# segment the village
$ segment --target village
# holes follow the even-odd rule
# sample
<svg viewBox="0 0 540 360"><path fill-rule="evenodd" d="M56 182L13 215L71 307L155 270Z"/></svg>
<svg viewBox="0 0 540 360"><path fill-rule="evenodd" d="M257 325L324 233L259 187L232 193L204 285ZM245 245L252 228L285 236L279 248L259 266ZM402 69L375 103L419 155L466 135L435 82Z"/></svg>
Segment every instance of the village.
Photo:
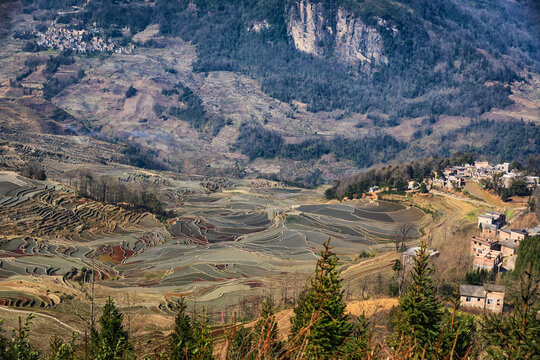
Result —
<svg viewBox="0 0 540 360"><path fill-rule="evenodd" d="M37 42L38 46L48 47L62 51L69 50L79 53L89 53L97 51L102 52L113 52L123 54L131 54L135 46L131 44L126 47L117 46L111 39L104 39L99 36L100 30L95 28L90 31L84 29L80 30L74 30L54 25L48 28L46 32L37 32L39 39Z"/></svg>
<svg viewBox="0 0 540 360"><path fill-rule="evenodd" d="M540 225L533 228L518 229L505 227L506 221L505 214L494 211L489 211L478 216L478 228L480 233L471 238L470 247L470 252L473 259L473 270L485 270L496 273L513 270L513 266L516 258L516 254L520 243L524 240L526 236L540 236ZM482 286L461 284L460 287L461 305L463 306L475 309L483 309L494 312L499 313L503 311L505 291L505 287L500 285L486 284Z"/></svg>
<svg viewBox="0 0 540 360"><path fill-rule="evenodd" d="M448 167L432 181L431 186L440 188L455 189L463 187L466 180L479 182L492 180L495 175L501 175L498 179L498 185L507 189L511 187L514 180L523 179L528 189L533 189L539 184L539 176L524 176L518 169L511 169L511 164L507 162L505 163L493 165L486 161L475 161L474 165L466 164L459 166Z"/></svg>
<svg viewBox="0 0 540 360"><path fill-rule="evenodd" d="M491 273L503 273L509 271L513 271L520 243L527 237L540 236L540 224L534 227L516 228L507 223L507 215L501 212L489 210L477 216L477 233L470 238L470 251L473 271L487 271ZM447 167L441 172L433 171L434 178L427 179L421 184L409 180L407 190L412 191L421 189L422 184L427 191L434 190L439 190L457 195L465 188L466 182L473 182L480 183L482 187L489 191L486 184L494 183L498 189L509 189L515 186L515 182L520 181L525 192L531 194L539 184L539 176L527 176L507 162L493 165L486 161L476 161L473 165L469 164L458 166ZM481 285L460 284L459 289L461 305L473 311L487 311L497 313L502 313L504 308L505 286L486 283ZM414 247L402 252L405 264L412 264L419 247ZM374 195L381 193L379 187L375 186L368 191ZM429 249L429 256L439 256L439 250ZM501 196L503 201L509 200Z"/></svg>

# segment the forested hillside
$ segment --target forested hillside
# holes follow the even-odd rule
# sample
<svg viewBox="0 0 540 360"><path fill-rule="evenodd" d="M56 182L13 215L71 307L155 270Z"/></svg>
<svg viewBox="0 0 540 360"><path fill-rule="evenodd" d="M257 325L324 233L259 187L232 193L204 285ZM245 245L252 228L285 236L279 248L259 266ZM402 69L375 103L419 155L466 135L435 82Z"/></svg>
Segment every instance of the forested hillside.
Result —
<svg viewBox="0 0 540 360"><path fill-rule="evenodd" d="M540 69L540 4L531 0L510 1L345 0L234 0L228 1L204 0L90 0L22 0L21 13L33 16L33 26L16 31L12 36L23 44L22 51L32 56L11 82L13 88L19 87L45 64L42 96L88 123L95 122L94 133L104 139L128 143L152 155L148 162L176 171L189 162L196 173L243 174L253 161L284 161L277 178L283 180L306 179L314 168L328 181L377 164L438 156L449 156L456 151L473 152L494 161L525 160L540 150L540 136L536 124L538 95L535 91ZM143 75L152 70L139 92L132 84L141 77L128 68L119 70L129 86L116 92L126 94L119 99L109 85L99 85L109 78L108 69L128 61L110 52L99 55L67 50L44 56L49 47L38 45L38 35L52 28L88 31L83 40L90 41L94 35L118 48L128 47L148 61L140 65ZM132 122L118 133L103 123L116 123L135 102L154 111L136 113L122 123ZM94 107L81 105L76 99L100 88L94 95ZM169 60L193 50L194 57L176 60L185 70L177 70ZM330 162L341 161L342 173L336 174ZM200 162L222 162L225 156L227 163L214 168ZM66 68L81 66L81 70L65 77ZM242 91L224 99L233 85ZM163 124L174 129L166 134L159 132ZM149 92L153 85L159 88L162 97ZM108 63L96 69L97 57ZM259 169L246 171L265 177ZM174 132L185 124L180 136ZM170 47L175 55L165 55ZM198 151L208 146L208 154ZM180 149L184 158L175 157ZM185 127L195 130L187 135ZM235 81L223 81L233 75Z"/></svg>
<svg viewBox="0 0 540 360"><path fill-rule="evenodd" d="M530 1L509 2L501 0L490 2L404 0L398 3L386 0L313 1L323 6L321 14L335 33L337 9L342 7L368 25L373 26L382 38L384 55L389 62L366 71L363 67L340 63L332 54L333 38L321 38L322 46L328 49L322 58L296 51L287 28L291 12L299 1L285 0L235 0L226 2L211 0L180 1L160 0L154 2L97 0L89 2L84 11L60 15L60 22L67 23L75 17L87 24L95 23L106 28L119 28L127 26L138 32L151 23L158 23L162 34L181 37L196 44L200 55L195 69L205 72L218 70L235 71L259 77L263 90L282 101L298 100L308 104L311 110L349 109L363 113L379 111L389 115L388 124L398 124L401 118L429 115L477 115L494 108L510 104L508 83L520 78L519 70L525 68L538 70L538 37L534 36L538 5ZM55 2L40 0L40 6L46 8L86 4L78 0ZM254 30L253 25L259 22L266 24Z"/></svg>

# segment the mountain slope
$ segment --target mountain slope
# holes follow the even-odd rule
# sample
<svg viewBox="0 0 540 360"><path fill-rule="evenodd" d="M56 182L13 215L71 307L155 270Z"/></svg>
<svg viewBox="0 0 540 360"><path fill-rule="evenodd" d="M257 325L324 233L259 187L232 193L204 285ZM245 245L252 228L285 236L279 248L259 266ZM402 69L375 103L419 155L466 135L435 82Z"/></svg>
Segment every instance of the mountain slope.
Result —
<svg viewBox="0 0 540 360"><path fill-rule="evenodd" d="M540 117L540 95L535 89L539 76L538 5L532 1L424 1L236 0L225 2L210 0L179 1L43 0L13 4L8 34L0 43L4 56L0 58L3 97L45 97L76 118L98 138L149 149L156 162L172 170L208 175L269 176L314 185L378 163L470 150L497 159L511 160L509 156L524 158L539 149L538 132L519 119L536 122ZM37 42L47 31L82 31L86 40L112 44L115 52L59 52L58 45L41 46ZM504 134L493 130L503 127L479 119L513 122L510 128L521 138L516 142L504 141Z"/></svg>

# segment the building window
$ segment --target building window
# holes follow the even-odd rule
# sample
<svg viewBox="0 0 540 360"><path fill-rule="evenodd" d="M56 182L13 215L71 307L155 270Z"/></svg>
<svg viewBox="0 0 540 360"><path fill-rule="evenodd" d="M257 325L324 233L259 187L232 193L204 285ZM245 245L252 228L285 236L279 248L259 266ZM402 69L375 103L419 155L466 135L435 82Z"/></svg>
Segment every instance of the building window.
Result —
<svg viewBox="0 0 540 360"><path fill-rule="evenodd" d="M471 300L471 298L470 297L466 297L466 302L470 302Z"/></svg>
<svg viewBox="0 0 540 360"><path fill-rule="evenodd" d="M493 299L488 299L487 301L488 305L491 305L493 303Z"/></svg>
<svg viewBox="0 0 540 360"><path fill-rule="evenodd" d="M500 299L497 299L497 305L500 305Z"/></svg>

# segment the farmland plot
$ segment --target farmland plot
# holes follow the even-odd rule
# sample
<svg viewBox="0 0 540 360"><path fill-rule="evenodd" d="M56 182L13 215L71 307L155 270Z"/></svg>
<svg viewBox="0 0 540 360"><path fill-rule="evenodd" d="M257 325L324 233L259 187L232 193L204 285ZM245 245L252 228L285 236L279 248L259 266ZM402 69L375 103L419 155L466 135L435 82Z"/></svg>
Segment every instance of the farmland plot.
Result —
<svg viewBox="0 0 540 360"><path fill-rule="evenodd" d="M189 300L214 310L253 295L260 295L294 283L298 286L309 276L323 243L330 237L335 251L345 260L355 258L360 252L387 247L392 233L403 222L421 224L426 218L420 210L390 203L359 201L344 203L326 203L321 201L322 191L282 187L259 188L250 180L220 181L228 186L211 192L202 185L214 181L195 177L166 175L147 171L142 175L123 171L118 176L126 181L142 181L159 184L171 215L167 228L148 213L140 213L78 197L67 189L46 181L40 182L6 176L0 177L0 216L6 220L0 227L4 238L0 238L0 278L29 275L49 277L61 276L65 282L74 279L90 279L85 269L94 269L101 286L123 292L144 292L153 298L152 309L165 309L166 305L155 300L187 296ZM6 304L17 296L5 296ZM32 303L20 300L21 305Z"/></svg>

